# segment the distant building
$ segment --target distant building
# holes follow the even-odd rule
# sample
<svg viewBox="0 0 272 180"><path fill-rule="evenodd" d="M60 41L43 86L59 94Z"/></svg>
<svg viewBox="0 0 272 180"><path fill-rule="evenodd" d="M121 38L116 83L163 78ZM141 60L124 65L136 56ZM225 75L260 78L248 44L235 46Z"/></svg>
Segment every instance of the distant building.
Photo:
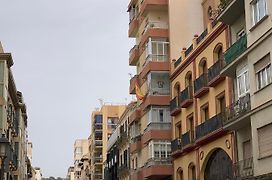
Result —
<svg viewBox="0 0 272 180"><path fill-rule="evenodd" d="M1 159L5 159L0 163L4 163L4 171L1 175L0 179L9 179L22 180L27 178L27 166L26 162L27 156L26 148L27 136L27 115L26 106L24 102L23 96L21 92L17 90L15 82L11 68L13 65L13 61L12 57L10 53L5 53L0 42L0 118L0 132L2 136L0 138L0 144L7 147L6 148L5 154L1 154Z"/></svg>
<svg viewBox="0 0 272 180"><path fill-rule="evenodd" d="M91 179L92 180L102 180L104 175L104 170L107 158L107 143L109 138L115 129L117 125L117 123L124 110L126 106L124 105L103 105L100 110L92 112L91 129L91 134L89 137L90 146L89 147L90 154L89 167L89 175Z"/></svg>
<svg viewBox="0 0 272 180"><path fill-rule="evenodd" d="M89 146L88 141L87 139L79 139L75 141L74 146L74 179L77 180L82 180L82 175L81 173L82 169L81 169L83 162L80 160L85 156L83 155L88 155L88 150Z"/></svg>
<svg viewBox="0 0 272 180"><path fill-rule="evenodd" d="M75 179L74 176L74 168L75 167L71 166L68 168L68 170L66 178L68 180L74 180Z"/></svg>

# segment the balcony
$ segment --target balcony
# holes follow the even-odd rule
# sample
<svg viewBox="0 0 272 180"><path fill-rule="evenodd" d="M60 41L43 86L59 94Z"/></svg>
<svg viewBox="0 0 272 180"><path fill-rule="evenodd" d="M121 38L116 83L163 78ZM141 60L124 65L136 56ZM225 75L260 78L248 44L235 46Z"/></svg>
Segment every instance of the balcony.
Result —
<svg viewBox="0 0 272 180"><path fill-rule="evenodd" d="M165 95L153 96L149 95L151 96L147 96L147 97L141 105L141 109L144 110L148 107L152 105L154 106L158 105L156 106L169 106L170 98L170 96L169 95Z"/></svg>
<svg viewBox="0 0 272 180"><path fill-rule="evenodd" d="M196 142L197 140L199 144L203 142L209 141L211 139L215 137L221 133L222 133L222 124L223 114L218 114L201 124L196 127Z"/></svg>
<svg viewBox="0 0 272 180"><path fill-rule="evenodd" d="M135 76L131 78L130 83L130 89L129 90L130 94L135 94L136 83L137 84L139 85L139 77L140 76L136 75Z"/></svg>
<svg viewBox="0 0 272 180"><path fill-rule="evenodd" d="M224 128L229 129L237 129L240 127L242 127L249 123L250 123L249 114L249 113L251 110L250 95L249 93L244 96L240 98L240 99L233 103L228 107L226 109L225 117L223 122L224 126Z"/></svg>
<svg viewBox="0 0 272 180"><path fill-rule="evenodd" d="M162 25L157 27L155 26L147 27L143 32L142 34L141 41L139 45L139 47L144 47L145 43L149 40L149 38L157 39L155 38L163 38L167 39L169 36L168 26L164 25Z"/></svg>
<svg viewBox="0 0 272 180"><path fill-rule="evenodd" d="M185 53L185 57L187 57L193 50L193 45L192 43L189 47L189 48L186 49Z"/></svg>
<svg viewBox="0 0 272 180"><path fill-rule="evenodd" d="M225 79L225 77L221 75L220 74L221 71L223 67L223 60L219 60L215 62L208 70L208 84L210 87L214 87L219 84L219 83Z"/></svg>
<svg viewBox="0 0 272 180"><path fill-rule="evenodd" d="M101 147L102 149L103 144L102 137L101 140L95 140L95 147Z"/></svg>
<svg viewBox="0 0 272 180"><path fill-rule="evenodd" d="M197 37L196 41L198 45L201 41L202 43L202 39L203 41L204 39L208 34L208 29L205 29L199 37Z"/></svg>
<svg viewBox="0 0 272 180"><path fill-rule="evenodd" d="M129 140L129 136L128 136L127 132L124 132L120 133L120 135L117 140L117 142L116 142L118 147L120 147L125 144L128 144L129 143L128 138Z"/></svg>
<svg viewBox="0 0 272 180"><path fill-rule="evenodd" d="M161 11L165 10L166 12L168 8L168 0L143 0L140 11L140 15L145 16L148 12L149 11L157 11L157 10Z"/></svg>
<svg viewBox="0 0 272 180"><path fill-rule="evenodd" d="M194 96L197 98L199 98L205 94L209 91L208 82L208 77L207 73L204 73L198 77L194 82Z"/></svg>
<svg viewBox="0 0 272 180"><path fill-rule="evenodd" d="M130 21L129 25L128 36L131 37L136 37L137 32L139 27L139 21L138 16L136 16Z"/></svg>
<svg viewBox="0 0 272 180"><path fill-rule="evenodd" d="M167 130L171 129L171 123L169 122L170 123L164 122L152 122L148 124L147 127L144 131L145 132L147 132L153 130Z"/></svg>
<svg viewBox="0 0 272 180"><path fill-rule="evenodd" d="M136 66L137 63L140 56L139 47L140 46L136 45L129 51L129 65L132 66Z"/></svg>
<svg viewBox="0 0 272 180"><path fill-rule="evenodd" d="M130 145L130 152L132 153L136 152L141 149L142 145L141 140L141 135L137 136L136 137L132 139L132 141Z"/></svg>
<svg viewBox="0 0 272 180"><path fill-rule="evenodd" d="M182 149L182 142L181 138L177 138L171 141L171 146L172 154L174 154L178 151Z"/></svg>
<svg viewBox="0 0 272 180"><path fill-rule="evenodd" d="M166 159L160 158L150 158L145 164L142 171L143 175L143 178L154 179L163 179L171 176L173 172L172 164L170 158L164 158Z"/></svg>
<svg viewBox="0 0 272 180"><path fill-rule="evenodd" d="M238 40L225 52L224 57L224 58L226 65L222 71L223 74L231 75L235 74L235 68L239 62L240 56L246 51L247 47L247 36L245 35Z"/></svg>
<svg viewBox="0 0 272 180"><path fill-rule="evenodd" d="M169 71L170 69L169 62L167 61L147 61L142 70L141 75L142 78L145 78L148 74L149 73L153 71Z"/></svg>
<svg viewBox="0 0 272 180"><path fill-rule="evenodd" d="M180 98L177 97L173 98L170 102L170 112L171 116L175 116L181 112L180 104L179 99Z"/></svg>
<svg viewBox="0 0 272 180"><path fill-rule="evenodd" d="M244 0L226 0L223 2L221 2L219 7L221 12L220 13L218 17L218 20L226 24L231 25L244 13Z"/></svg>
<svg viewBox="0 0 272 180"><path fill-rule="evenodd" d="M125 176L129 175L130 171L130 168L126 165L122 165L118 167L117 170L117 177L120 178L123 176Z"/></svg>
<svg viewBox="0 0 272 180"><path fill-rule="evenodd" d="M180 105L182 108L186 108L190 106L193 102L193 87L191 86L186 87L181 93L180 91Z"/></svg>
<svg viewBox="0 0 272 180"><path fill-rule="evenodd" d="M253 165L253 158L249 158L249 159L242 160L234 164L234 172L237 180L238 179L252 179L249 177L253 177L254 168Z"/></svg>
<svg viewBox="0 0 272 180"><path fill-rule="evenodd" d="M179 58L179 59L174 62L174 68L178 67L179 65L182 61L182 57Z"/></svg>
<svg viewBox="0 0 272 180"><path fill-rule="evenodd" d="M131 114L129 117L129 124L133 124L132 123L137 121L140 120L141 116L141 110L139 109L135 109Z"/></svg>
<svg viewBox="0 0 272 180"><path fill-rule="evenodd" d="M102 157L98 156L100 157L94 157L94 160L95 164L100 163L102 163L103 159L102 161Z"/></svg>
<svg viewBox="0 0 272 180"><path fill-rule="evenodd" d="M143 144L147 144L149 141L154 140L169 140L169 142L172 138L171 129L163 129L165 130L153 129L155 130L150 130L146 132L142 135L142 142Z"/></svg>
<svg viewBox="0 0 272 180"><path fill-rule="evenodd" d="M94 131L102 131L103 127L103 125L101 124L96 124L92 127L94 127Z"/></svg>

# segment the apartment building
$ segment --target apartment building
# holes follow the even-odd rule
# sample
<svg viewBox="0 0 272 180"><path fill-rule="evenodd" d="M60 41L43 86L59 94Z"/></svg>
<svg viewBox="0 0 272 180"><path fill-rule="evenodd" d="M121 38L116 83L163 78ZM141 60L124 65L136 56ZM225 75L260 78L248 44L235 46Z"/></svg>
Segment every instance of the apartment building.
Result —
<svg viewBox="0 0 272 180"><path fill-rule="evenodd" d="M226 65L221 73L234 79L233 84L234 89L233 102L231 106L226 109L229 115L225 128L236 132L236 143L237 145L235 154L237 161L234 167L237 178L241 179L256 178L261 179L269 176L271 179L272 151L272 118L272 100L272 84L271 56L272 46L272 23L271 19L272 7L272 2L269 0L229 0L222 3L221 10L218 20L228 25L230 30L229 33L229 42L230 48L225 52L224 57Z"/></svg>
<svg viewBox="0 0 272 180"><path fill-rule="evenodd" d="M171 66L171 91L172 98L170 105L172 120L172 133L173 139L172 144L172 153L174 169L174 179L182 180L183 179L234 179L234 174L232 166L235 159L234 154L234 137L232 131L224 130L225 117L225 109L232 103L232 79L219 74L224 65L223 54L228 48L228 29L226 25L217 21L217 17L219 13L218 7L221 1L211 0L200 1L188 2L181 5L179 11L186 11L187 8L193 6L189 3L199 3L196 6L203 14L199 16L192 16L195 11L187 14L187 21L195 21L199 22L200 18L203 28L202 33L199 33L199 27L192 27L190 31L196 33L192 38L191 44L184 48L184 46L188 43L185 39L180 49L180 58L176 57L177 52L171 52L171 59L173 59ZM178 36L174 28L172 35L170 31L170 46L176 46L175 39L188 37L187 31L181 31ZM176 4L169 3L169 10L170 14L174 14L177 9ZM184 26L181 22L180 25L173 26Z"/></svg>
<svg viewBox="0 0 272 180"><path fill-rule="evenodd" d="M104 104L101 108L100 110L94 111L92 112L91 121L91 134L89 137L90 146L89 147L90 158L89 163L89 175L91 179L95 180L104 179L104 171L107 158L107 143L109 138L115 129L119 120L119 119L123 112L126 107L125 105L120 105Z"/></svg>
<svg viewBox="0 0 272 180"><path fill-rule="evenodd" d="M1 163L4 168L2 173L0 179L7 179L11 178L16 180L21 179L27 179L27 166L26 162L27 156L26 148L27 140L27 117L26 106L24 102L23 96L21 92L17 90L13 76L11 68L13 64L13 60L10 53L5 53L0 43L0 85L1 91L0 95L1 99L0 104L0 115L1 113L0 130L2 135L0 139L1 153Z"/></svg>
<svg viewBox="0 0 272 180"><path fill-rule="evenodd" d="M128 5L129 19L129 27L128 34L130 38L135 38L135 46L129 51L129 66L136 66L136 70L137 74L130 80L130 86L129 90L130 94L136 94L137 100L137 106L131 114L129 118L130 137L131 139L130 151L131 155L130 157L132 173L131 174L131 179L171 179L172 171L172 166L170 158L171 152L171 148L170 144L171 138L171 126L169 105L170 99L170 89L169 72L170 68L169 59L169 35L168 0L130 0Z"/></svg>
<svg viewBox="0 0 272 180"><path fill-rule="evenodd" d="M130 148L129 150L130 144L129 122L129 117L132 112L135 108L137 104L137 102L130 102L132 103L128 104L124 112L121 116L116 128L114 132L109 139L107 145L107 157L105 173L105 180L117 180L115 179L124 180L129 180L130 178Z"/></svg>
<svg viewBox="0 0 272 180"><path fill-rule="evenodd" d="M86 160L86 155L88 158L89 148L89 141L86 139L77 139L74 144L74 179L76 180L86 180L86 172L84 171L81 170L85 170L82 168L85 158ZM84 178L85 176L85 179Z"/></svg>

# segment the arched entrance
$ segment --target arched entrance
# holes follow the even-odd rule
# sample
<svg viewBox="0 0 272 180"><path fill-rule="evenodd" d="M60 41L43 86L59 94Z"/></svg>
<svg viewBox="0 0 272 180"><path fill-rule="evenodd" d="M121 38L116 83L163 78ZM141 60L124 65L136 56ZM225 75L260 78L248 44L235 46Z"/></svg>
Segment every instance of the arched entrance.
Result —
<svg viewBox="0 0 272 180"><path fill-rule="evenodd" d="M223 150L221 149L216 149L211 155L207 163L204 174L204 179L207 180L234 180L232 165L232 161L229 157L227 153Z"/></svg>

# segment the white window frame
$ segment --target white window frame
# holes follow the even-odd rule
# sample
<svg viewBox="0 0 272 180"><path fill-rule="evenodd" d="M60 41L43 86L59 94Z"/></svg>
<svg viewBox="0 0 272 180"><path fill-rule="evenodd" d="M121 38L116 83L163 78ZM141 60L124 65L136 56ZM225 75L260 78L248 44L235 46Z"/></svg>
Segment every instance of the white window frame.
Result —
<svg viewBox="0 0 272 180"><path fill-rule="evenodd" d="M259 90L265 87L270 84L271 84L272 80L272 70L271 63L269 64L262 69L257 72L256 73L257 91L258 90ZM262 81L260 85L259 79L263 80Z"/></svg>
<svg viewBox="0 0 272 180"><path fill-rule="evenodd" d="M150 141L149 144L149 158L155 158L166 159L170 157L171 155L171 143L167 141ZM155 151L154 147L155 145L159 145L160 146L159 157L155 157L155 153L154 149ZM165 152L165 157L162 157L162 152ZM167 148L170 148L170 152L166 151L169 149Z"/></svg>
<svg viewBox="0 0 272 180"><path fill-rule="evenodd" d="M147 126L148 125L152 123L171 123L170 113L170 109L169 108L157 107L151 107L148 113L148 122ZM163 113L163 121L160 121L160 114L159 114L162 109ZM157 117L153 117L153 111L155 115L156 114ZM156 112L156 113L154 112L155 110Z"/></svg>
<svg viewBox="0 0 272 180"><path fill-rule="evenodd" d="M168 53L169 46L169 42L168 42L164 40L157 40L150 38L149 37L148 41L145 46L145 57L146 61L145 65L147 62L148 61L167 61L169 56L169 51ZM159 45L162 45L162 54L160 53L159 52ZM156 52L154 52L152 51L154 44L156 47ZM164 58L160 59L160 56L165 57L167 58ZM153 57L154 56L156 57Z"/></svg>
<svg viewBox="0 0 272 180"><path fill-rule="evenodd" d="M250 2L252 9L251 7L252 11L252 17L253 25L256 25L261 19L267 15L267 4L266 0L253 0L252 2L251 0L251 4ZM261 13L260 8L264 8L265 9L261 9L264 11L262 15L261 16L260 11ZM260 7L261 3L263 3L264 7Z"/></svg>
<svg viewBox="0 0 272 180"><path fill-rule="evenodd" d="M249 74L247 66L244 66L243 68L239 70L237 74L236 81L237 88L238 98L245 96L248 92L249 94L250 89L249 80ZM240 76L242 79L242 83L241 83L243 87L241 88L240 87L240 82L239 84L240 80L239 82ZM241 92L240 89L244 88L242 89L245 89L243 91L245 92Z"/></svg>

